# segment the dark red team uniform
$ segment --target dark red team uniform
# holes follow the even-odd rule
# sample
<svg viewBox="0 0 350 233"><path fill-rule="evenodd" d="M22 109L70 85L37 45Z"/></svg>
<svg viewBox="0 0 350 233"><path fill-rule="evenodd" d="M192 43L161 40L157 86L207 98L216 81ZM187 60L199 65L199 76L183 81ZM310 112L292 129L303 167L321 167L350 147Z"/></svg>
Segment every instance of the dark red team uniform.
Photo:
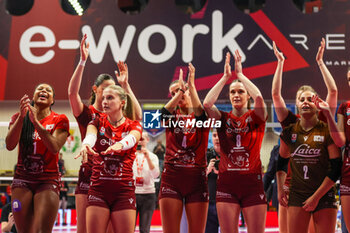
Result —
<svg viewBox="0 0 350 233"><path fill-rule="evenodd" d="M16 171L12 185L12 189L19 188L25 188L30 189L34 193L36 193L48 189L52 189L59 195L59 189L60 175L58 165L58 153L54 154L50 152L44 144L36 130L35 129L33 137L33 153L29 155L22 155L23 149L20 145ZM51 114L40 121L40 124L51 134L58 129L62 129L69 132L69 122L67 117L63 114L58 114L52 111ZM11 117L10 126L14 123L19 116L19 112Z"/></svg>
<svg viewBox="0 0 350 233"><path fill-rule="evenodd" d="M161 181L161 185L159 193L159 199L164 198L173 198L181 200L185 199L185 203L198 202L208 202L208 190L207 179L205 170L207 165L206 158L206 153L210 128L199 128L194 125L188 125L184 127L174 126L172 123L171 127L166 127L166 146L165 163ZM207 120L205 112L199 117L195 117L194 114L184 116L177 110L173 115L164 108L162 110L162 119L166 120L166 125L169 126L169 121L176 123L181 121L185 122L193 120L196 121L203 121ZM172 116L174 117L163 117L166 116Z"/></svg>
<svg viewBox="0 0 350 233"><path fill-rule="evenodd" d="M342 103L339 108L337 113L343 115L344 118L344 122L343 122L346 139L345 149L344 154L342 170L341 174L340 189L340 194L343 195L350 195L350 101L349 101Z"/></svg>
<svg viewBox="0 0 350 233"><path fill-rule="evenodd" d="M217 202L223 202L238 203L242 208L266 203L266 199L263 188L261 169L260 151L265 129L265 121L261 120L255 113L255 110L250 110L242 116L238 117L229 112L220 111L222 125L217 130L220 142L220 146L222 154L219 166L219 173L217 183L217 189L216 198Z"/></svg>
<svg viewBox="0 0 350 233"><path fill-rule="evenodd" d="M79 176L77 185L75 190L75 194L88 194L88 192L90 185L90 178L92 174L92 166L93 164L91 156L88 157L88 162L81 165L79 171ZM100 112L93 107L91 104L88 108L88 106L84 105L82 113L77 117L76 118L79 128L81 136L81 140L85 139L87 127L90 121L94 120L97 116L100 116L105 113Z"/></svg>
<svg viewBox="0 0 350 233"><path fill-rule="evenodd" d="M88 194L88 204L91 206L98 206L107 208L113 211L128 209L135 209L136 204L132 165L133 166L137 144L131 149L123 151L118 154L113 154L103 155L99 152L105 151L110 146L121 140L133 130L138 130L142 135L142 127L138 121L133 121L127 118L123 124L117 127L112 126L108 120L106 115L102 115L89 123L97 128L97 140L93 149L101 155L93 157L93 168L90 187Z"/></svg>

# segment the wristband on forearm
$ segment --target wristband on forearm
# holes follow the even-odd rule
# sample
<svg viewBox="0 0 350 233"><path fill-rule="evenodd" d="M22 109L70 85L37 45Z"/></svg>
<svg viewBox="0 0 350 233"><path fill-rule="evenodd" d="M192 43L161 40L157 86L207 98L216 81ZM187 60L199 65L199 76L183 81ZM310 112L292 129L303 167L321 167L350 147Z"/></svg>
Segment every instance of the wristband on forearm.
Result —
<svg viewBox="0 0 350 233"><path fill-rule="evenodd" d="M90 133L89 135L88 133L83 141L82 145L89 145L91 148L94 147L95 144L97 140L97 138L96 134L92 134Z"/></svg>
<svg viewBox="0 0 350 233"><path fill-rule="evenodd" d="M126 150L130 149L135 146L136 142L136 139L134 135L130 134L128 135L120 141L119 141L123 146L122 150Z"/></svg>
<svg viewBox="0 0 350 233"><path fill-rule="evenodd" d="M80 60L79 65L81 66L85 66L86 62L86 60Z"/></svg>

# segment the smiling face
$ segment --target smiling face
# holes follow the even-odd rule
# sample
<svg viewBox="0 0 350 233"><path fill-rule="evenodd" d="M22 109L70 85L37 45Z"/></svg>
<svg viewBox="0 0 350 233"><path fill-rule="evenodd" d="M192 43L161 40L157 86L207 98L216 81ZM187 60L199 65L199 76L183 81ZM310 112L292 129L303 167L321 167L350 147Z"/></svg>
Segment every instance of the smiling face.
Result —
<svg viewBox="0 0 350 233"><path fill-rule="evenodd" d="M312 98L315 94L314 92L310 91L305 91L301 93L299 99L297 103L298 110L301 116L312 115L316 114L317 112L317 108L315 104L313 103Z"/></svg>
<svg viewBox="0 0 350 233"><path fill-rule="evenodd" d="M36 88L33 95L33 100L35 104L35 105L42 106L51 106L54 102L54 91L52 87L50 85L46 84L39 84Z"/></svg>
<svg viewBox="0 0 350 233"><path fill-rule="evenodd" d="M117 112L122 111L126 101L121 99L119 94L118 91L111 88L107 88L103 91L102 98L102 104L103 110L107 115Z"/></svg>
<svg viewBox="0 0 350 233"><path fill-rule="evenodd" d="M232 106L237 109L240 109L248 106L248 102L250 97L248 93L243 84L244 83L238 82L232 82L229 89L229 96Z"/></svg>

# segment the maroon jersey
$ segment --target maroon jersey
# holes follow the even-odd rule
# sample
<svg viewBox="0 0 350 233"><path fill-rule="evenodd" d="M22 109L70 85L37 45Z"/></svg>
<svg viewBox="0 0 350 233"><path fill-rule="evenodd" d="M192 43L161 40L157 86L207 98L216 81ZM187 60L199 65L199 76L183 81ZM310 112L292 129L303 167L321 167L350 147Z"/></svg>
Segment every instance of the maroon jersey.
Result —
<svg viewBox="0 0 350 233"><path fill-rule="evenodd" d="M261 173L261 168L260 151L265 129L265 121L262 120L256 115L255 110L250 110L241 117L236 116L230 112L226 112L220 111L222 125L217 130L220 141L220 147L223 154L219 167L219 172L222 173L226 171L231 171L243 174Z"/></svg>
<svg viewBox="0 0 350 233"><path fill-rule="evenodd" d="M137 144L132 148L128 150L122 151L118 154L111 154L103 155L99 152L105 151L108 147L121 140L126 136L133 130L136 130L142 133L142 127L138 121L133 121L127 118L123 124L117 127L112 126L108 120L107 115L103 115L88 123L97 127L97 140L95 145L93 149L99 153L99 156L94 156L93 161L93 171L91 179L91 187L100 185L106 181L122 181L133 182L133 172L132 168L135 157L135 155Z"/></svg>
<svg viewBox="0 0 350 233"><path fill-rule="evenodd" d="M343 126L344 124L344 132L346 137L346 141L344 155L342 170L342 173L341 178L343 182L345 178L349 183L350 179L350 100L346 102L342 103L339 108L337 113L343 115L344 119Z"/></svg>
<svg viewBox="0 0 350 233"><path fill-rule="evenodd" d="M207 128L203 127L199 128L194 124L187 124L188 122L203 121L207 119L204 111L201 117L195 117L194 114L184 116L178 110L172 114L163 107L162 112L163 115L174 116L170 119L167 119L165 125L167 126L166 131L166 147L165 164L167 164L179 167L198 168L205 168L207 163L206 160L206 153L210 128L208 126ZM180 125L179 122L183 122L185 126ZM162 119L166 120L165 118Z"/></svg>
<svg viewBox="0 0 350 233"><path fill-rule="evenodd" d="M105 113L102 113L92 106L94 105L87 106L85 105L84 104L82 113L77 117L75 117L77 121L79 128L81 136L81 140L85 139L87 127L90 121L94 120L97 116L100 116ZM92 167L92 160L91 156L88 156L88 163L85 163L84 166L87 166L85 165Z"/></svg>
<svg viewBox="0 0 350 233"><path fill-rule="evenodd" d="M33 136L33 154L21 156L23 149L20 145L16 172L14 178L32 181L55 180L59 180L58 153L54 153L50 152L44 144L39 135L35 129ZM67 117L63 114L60 115L52 111L51 110L51 114L40 121L40 124L52 135L56 129L62 129L69 132L69 122ZM19 115L19 113L17 113L11 117L10 126L15 122Z"/></svg>

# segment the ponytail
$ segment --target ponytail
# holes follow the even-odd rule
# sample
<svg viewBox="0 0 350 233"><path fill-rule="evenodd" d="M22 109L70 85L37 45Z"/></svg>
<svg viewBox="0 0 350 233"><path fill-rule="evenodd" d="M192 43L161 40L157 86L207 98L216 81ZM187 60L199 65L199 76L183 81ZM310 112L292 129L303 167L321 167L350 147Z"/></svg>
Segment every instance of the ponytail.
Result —
<svg viewBox="0 0 350 233"><path fill-rule="evenodd" d="M129 94L126 93L126 99L125 104L123 108L123 115L132 120L135 120L136 119L134 109L134 103L133 103L131 98Z"/></svg>
<svg viewBox="0 0 350 233"><path fill-rule="evenodd" d="M107 74L100 74L97 78L94 83L94 86L98 87L106 80L113 80L113 77L111 75ZM96 99L96 95L93 89L91 90L90 99L90 105L93 105L95 103Z"/></svg>
<svg viewBox="0 0 350 233"><path fill-rule="evenodd" d="M21 154L20 155L23 161L27 155L28 155L32 154L34 150L33 141L33 135L35 130L34 126L29 117L29 113L28 111L24 119L22 128L21 132L20 141ZM35 102L31 102L32 107L34 103Z"/></svg>

